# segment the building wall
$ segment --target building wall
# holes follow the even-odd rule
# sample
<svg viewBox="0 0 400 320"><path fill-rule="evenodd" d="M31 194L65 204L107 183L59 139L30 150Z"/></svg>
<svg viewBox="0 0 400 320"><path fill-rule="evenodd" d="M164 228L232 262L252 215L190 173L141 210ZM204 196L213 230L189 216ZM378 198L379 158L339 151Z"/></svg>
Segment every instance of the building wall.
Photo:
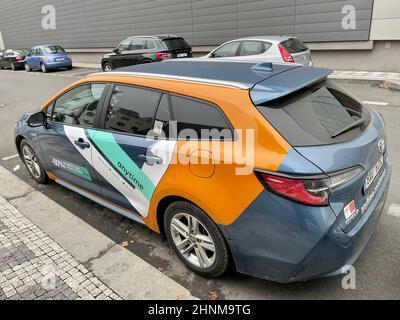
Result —
<svg viewBox="0 0 400 320"><path fill-rule="evenodd" d="M373 17L371 29L371 40L400 40L400 0L374 0L374 6Z"/></svg>
<svg viewBox="0 0 400 320"><path fill-rule="evenodd" d="M194 46L213 46L238 37L274 34L296 35L306 42L333 41L360 41L369 39L373 0L167 0L53 0L0 0L0 31L2 32L5 45L9 47L28 47L44 43L57 43L67 48L111 48L128 36L135 35L167 33L182 35ZM41 24L43 18L42 7L49 4L56 8L57 18L57 30L43 30ZM357 30L343 30L342 25L343 14L341 9L346 5L353 5L357 10Z"/></svg>

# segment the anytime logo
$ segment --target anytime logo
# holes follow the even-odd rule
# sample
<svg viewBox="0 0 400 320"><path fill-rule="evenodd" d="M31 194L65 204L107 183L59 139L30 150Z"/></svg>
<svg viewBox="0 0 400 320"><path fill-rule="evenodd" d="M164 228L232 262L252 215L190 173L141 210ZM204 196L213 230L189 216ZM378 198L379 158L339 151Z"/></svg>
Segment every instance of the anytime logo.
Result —
<svg viewBox="0 0 400 320"><path fill-rule="evenodd" d="M138 181L134 174L129 170L120 162L118 162L118 166L119 170L123 173L123 175L131 181L136 188L137 186L140 190L144 190L144 186Z"/></svg>

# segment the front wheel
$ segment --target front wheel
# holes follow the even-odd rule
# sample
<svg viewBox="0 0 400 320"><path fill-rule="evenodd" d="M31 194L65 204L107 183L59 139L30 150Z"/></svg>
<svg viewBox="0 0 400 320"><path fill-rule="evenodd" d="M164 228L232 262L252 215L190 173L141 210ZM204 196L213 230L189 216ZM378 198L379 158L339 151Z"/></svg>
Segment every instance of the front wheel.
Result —
<svg viewBox="0 0 400 320"><path fill-rule="evenodd" d="M48 182L48 177L44 168L42 164L33 149L28 143L25 139L21 143L20 149L23 161L25 164L29 172L32 177L37 183L44 184Z"/></svg>
<svg viewBox="0 0 400 320"><path fill-rule="evenodd" d="M103 71L105 72L109 72L113 70L113 68L110 62L105 62L103 65Z"/></svg>
<svg viewBox="0 0 400 320"><path fill-rule="evenodd" d="M165 232L169 242L179 257L189 269L205 277L218 277L225 273L229 265L229 253L227 245L221 233L214 222L209 218L207 214L197 207L190 203L184 202L177 202L168 207L166 212L164 221L165 227Z"/></svg>

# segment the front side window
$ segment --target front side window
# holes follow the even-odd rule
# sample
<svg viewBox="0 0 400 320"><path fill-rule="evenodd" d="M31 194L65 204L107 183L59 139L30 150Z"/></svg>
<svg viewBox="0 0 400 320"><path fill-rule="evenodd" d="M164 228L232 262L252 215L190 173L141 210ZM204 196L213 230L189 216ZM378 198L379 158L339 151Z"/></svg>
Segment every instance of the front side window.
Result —
<svg viewBox="0 0 400 320"><path fill-rule="evenodd" d="M136 38L131 41L129 47L129 51L143 50L145 46L145 42L144 39Z"/></svg>
<svg viewBox="0 0 400 320"><path fill-rule="evenodd" d="M183 136L189 136L192 132L200 139L213 139L220 140L222 136L223 131L228 130L232 134L231 127L222 113L217 107L204 102L202 102L179 96L171 95L172 108L172 112L174 116L174 120L177 122L178 136L180 138L186 138ZM213 136L204 136L209 133Z"/></svg>
<svg viewBox="0 0 400 320"><path fill-rule="evenodd" d="M129 49L129 47L131 42L130 40L126 40L122 42L121 42L119 46L118 45L118 50L119 52L128 51Z"/></svg>
<svg viewBox="0 0 400 320"><path fill-rule="evenodd" d="M86 85L82 85L71 90L64 94L55 101L53 114L51 120L56 123L92 128L94 124L94 120L98 109L99 103L103 94L106 84L88 84Z"/></svg>
<svg viewBox="0 0 400 320"><path fill-rule="evenodd" d="M218 49L213 53L213 57L217 58L226 57L231 57L236 56L240 43L241 42L234 42L225 45Z"/></svg>
<svg viewBox="0 0 400 320"><path fill-rule="evenodd" d="M258 55L263 54L266 50L263 42L257 41L244 41L241 48L240 52L240 56L247 56Z"/></svg>
<svg viewBox="0 0 400 320"><path fill-rule="evenodd" d="M114 89L107 112L106 123L106 129L119 132L146 136L153 128L154 118L157 108L161 98L161 93L144 89L129 86L117 85Z"/></svg>

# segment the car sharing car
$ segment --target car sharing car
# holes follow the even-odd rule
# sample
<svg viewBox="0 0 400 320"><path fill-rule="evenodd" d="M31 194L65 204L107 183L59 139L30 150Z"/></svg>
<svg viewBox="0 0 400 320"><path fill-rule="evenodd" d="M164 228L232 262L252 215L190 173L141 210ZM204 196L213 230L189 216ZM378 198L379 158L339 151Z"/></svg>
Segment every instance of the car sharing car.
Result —
<svg viewBox="0 0 400 320"><path fill-rule="evenodd" d="M61 46L55 45L44 45L32 48L28 54L25 59L25 69L28 73L33 70L40 70L44 73L46 73L50 70L62 69L66 69L71 70L73 66L71 57Z"/></svg>
<svg viewBox="0 0 400 320"><path fill-rule="evenodd" d="M101 63L103 71L108 72L114 69L132 65L159 62L170 59L179 58L187 58L192 57L192 48L183 38L172 35L159 35L157 36L139 36L131 37L121 42L113 52L104 56Z"/></svg>
<svg viewBox="0 0 400 320"><path fill-rule="evenodd" d="M24 69L24 62L25 56L29 53L29 49L6 49L0 57L0 69L10 69L14 71L18 69Z"/></svg>
<svg viewBox="0 0 400 320"><path fill-rule="evenodd" d="M231 41L224 44L219 47L206 56L205 58L225 58L243 60L257 60L269 62L296 63L309 67L313 66L311 52L299 39L291 37L273 36L262 36L258 37L249 37Z"/></svg>
<svg viewBox="0 0 400 320"><path fill-rule="evenodd" d="M21 115L15 130L15 144L32 177L40 184L52 180L159 233L165 234L176 253L189 269L204 276L213 277L222 275L231 263L239 273L284 283L343 273L343 267L355 263L377 227L387 197L392 170L388 152L384 121L380 115L328 80L329 70L296 65L196 59L130 67L114 72L91 75L62 90L43 105L40 112ZM241 157L225 157L234 150L241 154L249 145L254 152L251 161L244 162Z"/></svg>

